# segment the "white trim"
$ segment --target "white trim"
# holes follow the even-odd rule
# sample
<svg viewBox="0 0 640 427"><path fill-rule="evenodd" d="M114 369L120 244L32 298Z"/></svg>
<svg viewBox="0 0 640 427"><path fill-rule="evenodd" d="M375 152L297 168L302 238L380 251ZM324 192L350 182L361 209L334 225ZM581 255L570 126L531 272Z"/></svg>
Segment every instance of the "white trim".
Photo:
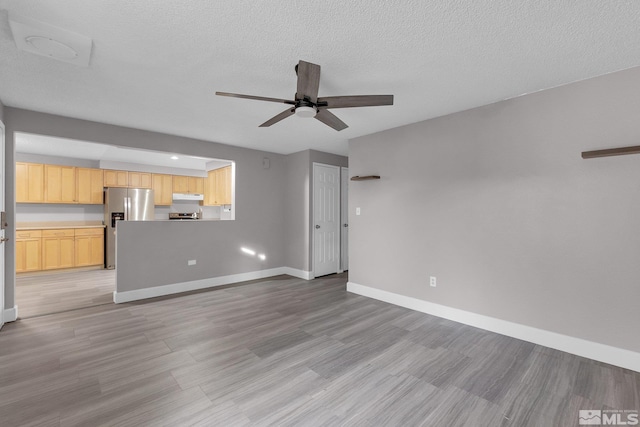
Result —
<svg viewBox="0 0 640 427"><path fill-rule="evenodd" d="M311 280L315 278L312 271L307 271L296 269L289 267L282 267L283 269L283 274L287 274L288 275L306 280Z"/></svg>
<svg viewBox="0 0 640 427"><path fill-rule="evenodd" d="M17 320L18 316L18 306L16 305L12 308L8 309L4 309L4 322L12 322Z"/></svg>
<svg viewBox="0 0 640 427"><path fill-rule="evenodd" d="M235 283L286 274L286 267L281 267L231 275L178 283L120 292L114 291L113 296L113 300L115 304L168 295Z"/></svg>
<svg viewBox="0 0 640 427"><path fill-rule="evenodd" d="M501 334L562 351L640 372L640 353L553 332L486 316L382 290L354 283L348 282L346 291L436 316Z"/></svg>

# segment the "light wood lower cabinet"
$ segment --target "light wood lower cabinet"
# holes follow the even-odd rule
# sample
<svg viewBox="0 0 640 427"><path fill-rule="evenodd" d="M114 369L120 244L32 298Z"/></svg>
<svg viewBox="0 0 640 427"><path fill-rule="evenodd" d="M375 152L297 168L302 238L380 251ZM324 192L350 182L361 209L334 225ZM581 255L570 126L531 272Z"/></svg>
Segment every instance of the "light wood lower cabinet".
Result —
<svg viewBox="0 0 640 427"><path fill-rule="evenodd" d="M42 235L42 258L43 262L42 269L45 270L65 268L69 268L74 267L74 229L56 229L54 230L43 230Z"/></svg>
<svg viewBox="0 0 640 427"><path fill-rule="evenodd" d="M75 244L74 248L75 254L75 260L74 265L77 267L100 265L104 263L104 228L91 228L89 229L75 229Z"/></svg>
<svg viewBox="0 0 640 427"><path fill-rule="evenodd" d="M96 228L32 230L16 231L16 273L67 268L93 266L99 266L104 264L104 228L100 227Z"/></svg>
<svg viewBox="0 0 640 427"><path fill-rule="evenodd" d="M16 231L16 273L39 271L42 269L42 247L41 230L31 230L29 231Z"/></svg>

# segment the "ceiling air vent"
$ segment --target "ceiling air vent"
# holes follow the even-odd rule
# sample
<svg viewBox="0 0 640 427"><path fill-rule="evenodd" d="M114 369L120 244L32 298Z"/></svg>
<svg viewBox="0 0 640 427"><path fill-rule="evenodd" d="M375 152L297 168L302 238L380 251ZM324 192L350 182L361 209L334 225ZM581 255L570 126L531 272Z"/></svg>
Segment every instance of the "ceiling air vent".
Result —
<svg viewBox="0 0 640 427"><path fill-rule="evenodd" d="M79 66L87 67L89 64L92 46L92 40L88 37L53 26L33 19L10 13L9 16L9 22L17 48L26 52L73 64Z"/></svg>

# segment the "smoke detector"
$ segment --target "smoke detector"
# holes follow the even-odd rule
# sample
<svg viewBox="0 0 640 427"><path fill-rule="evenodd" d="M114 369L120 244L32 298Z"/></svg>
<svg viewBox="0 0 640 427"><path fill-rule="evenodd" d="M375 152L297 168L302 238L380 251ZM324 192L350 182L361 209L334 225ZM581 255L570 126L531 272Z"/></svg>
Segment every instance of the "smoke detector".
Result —
<svg viewBox="0 0 640 427"><path fill-rule="evenodd" d="M79 66L87 67L89 64L92 46L92 40L88 37L59 28L33 19L10 13L9 16L9 22L17 48L23 51Z"/></svg>

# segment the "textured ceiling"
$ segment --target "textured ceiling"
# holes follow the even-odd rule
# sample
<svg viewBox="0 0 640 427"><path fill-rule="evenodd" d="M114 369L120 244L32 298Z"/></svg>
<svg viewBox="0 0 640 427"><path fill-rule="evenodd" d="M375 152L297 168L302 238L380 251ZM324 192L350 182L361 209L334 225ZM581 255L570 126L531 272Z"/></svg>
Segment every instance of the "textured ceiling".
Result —
<svg viewBox="0 0 640 427"><path fill-rule="evenodd" d="M640 2L635 0L577 0L547 1L477 0L422 0L226 1L116 0L104 1L66 0L0 1L0 99L4 105L288 154L309 148L346 155L348 139L595 76L640 65ZM295 92L296 78L293 67L301 59L322 65L320 95L395 94L395 106L334 110L350 127L339 133L317 121L292 117L266 129L257 126L282 110L284 105L214 96L215 90L291 99ZM83 68L17 50L8 25L7 10L94 39L90 66Z"/></svg>

